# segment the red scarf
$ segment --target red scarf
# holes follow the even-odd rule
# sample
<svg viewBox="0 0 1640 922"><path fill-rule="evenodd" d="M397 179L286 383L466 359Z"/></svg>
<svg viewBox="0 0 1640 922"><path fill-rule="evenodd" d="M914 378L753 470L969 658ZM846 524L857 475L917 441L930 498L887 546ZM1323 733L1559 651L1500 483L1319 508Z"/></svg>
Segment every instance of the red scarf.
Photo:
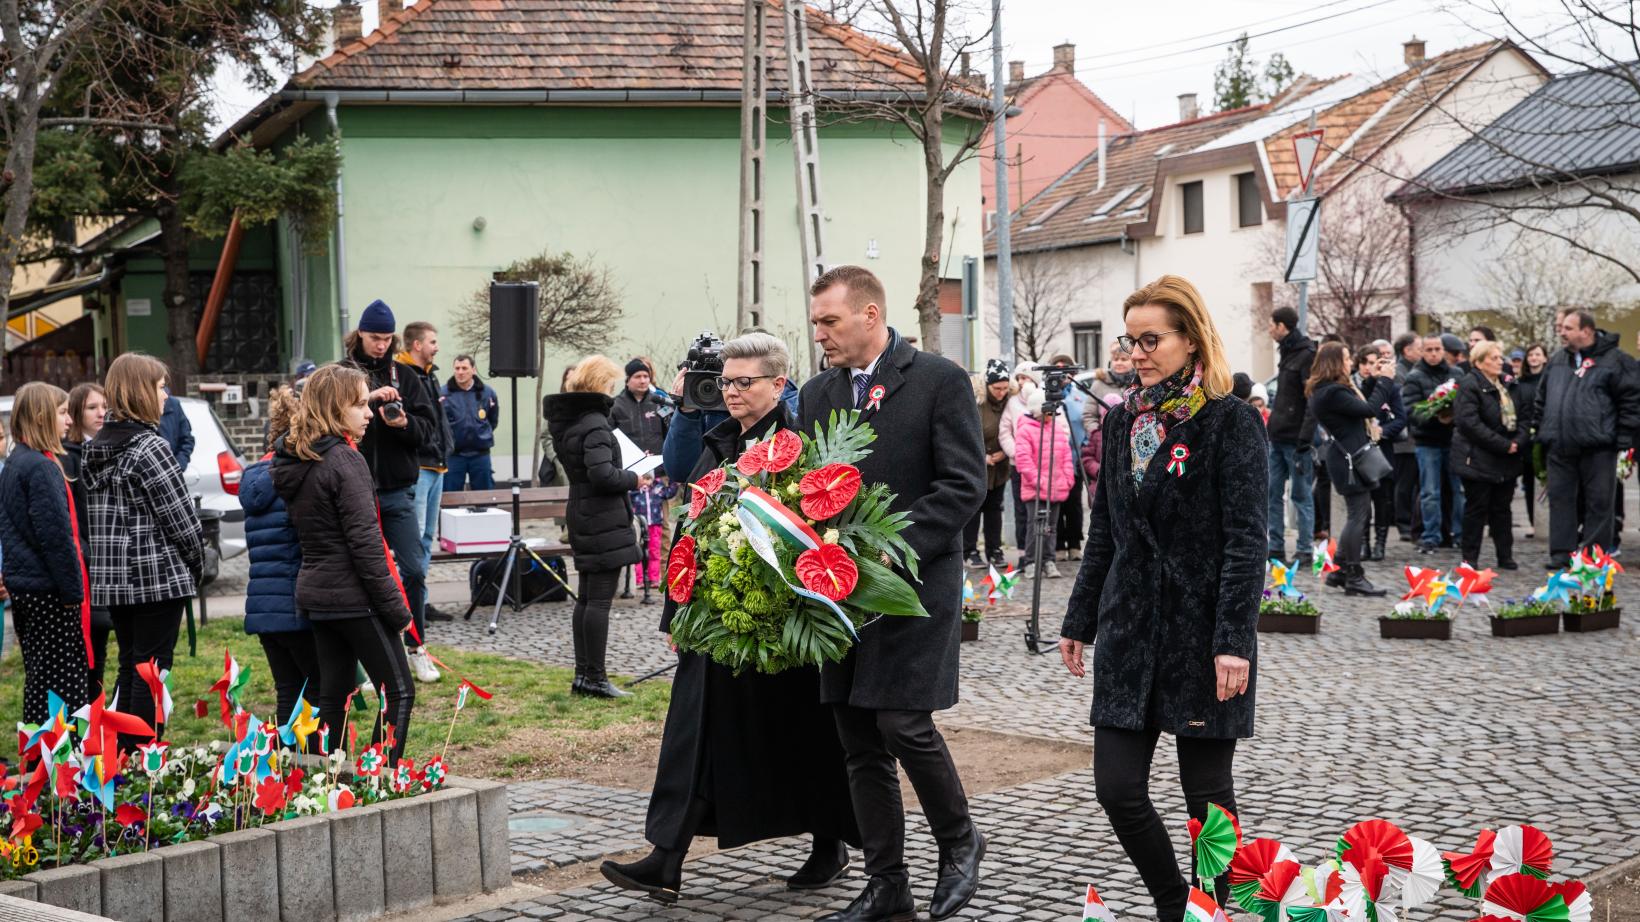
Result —
<svg viewBox="0 0 1640 922"><path fill-rule="evenodd" d="M65 477L64 483L67 499L73 544L80 567L82 582L82 600L80 606L82 636L89 669L95 667L91 638L91 592L87 565L80 547L80 535L78 527L76 507L71 487ZM56 462L55 456L47 451L44 456Z"/></svg>
<svg viewBox="0 0 1640 922"><path fill-rule="evenodd" d="M378 535L380 536L389 571L408 610L409 606L407 595L391 549L386 540L382 527L379 499L374 503L378 525ZM408 628L413 639L419 647L423 643L419 633L412 620ZM349 447L357 451L357 446L351 436L346 436L345 440Z"/></svg>

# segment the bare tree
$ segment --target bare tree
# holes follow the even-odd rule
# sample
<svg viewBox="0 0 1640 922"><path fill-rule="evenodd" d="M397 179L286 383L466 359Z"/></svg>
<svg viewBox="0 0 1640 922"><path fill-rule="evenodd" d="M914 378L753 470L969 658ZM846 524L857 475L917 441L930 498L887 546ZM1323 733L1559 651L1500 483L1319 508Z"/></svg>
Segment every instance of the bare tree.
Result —
<svg viewBox="0 0 1640 922"><path fill-rule="evenodd" d="M1592 309L1604 324L1614 323L1640 307L1640 299L1613 299L1627 278L1623 271L1606 260L1563 245L1550 238L1535 235L1517 237L1503 253L1487 263L1479 278L1483 311L1457 312L1452 318L1442 317L1446 325L1456 328L1481 322L1492 326L1504 341L1522 345L1533 342L1554 343L1554 322L1558 312L1568 308ZM1594 248L1603 250L1611 244L1602 239L1588 241Z"/></svg>
<svg viewBox="0 0 1640 922"><path fill-rule="evenodd" d="M915 306L918 318L921 348L937 354L941 350L939 296L946 225L945 186L957 167L974 155L984 136L988 104L961 75L962 54L983 47L989 36L989 26L976 32L966 31L971 23L988 22L989 13L972 0L832 0L832 11L850 18L851 26L899 48L921 72L921 93L908 93L900 85L881 82L885 93L867 99L859 93L845 99L824 99L849 117L885 120L903 125L922 148L925 173L924 241ZM970 115L952 126L945 116L954 109ZM954 137L947 130L957 126L962 134Z"/></svg>
<svg viewBox="0 0 1640 922"><path fill-rule="evenodd" d="M533 405L540 406L548 373L544 363L550 346L580 353L595 352L613 342L623 315L619 289L610 270L591 256L548 252L513 263L495 274L495 281L539 283L536 378ZM472 355L488 355L490 347L489 289L487 284L473 292L453 314L452 323L456 340ZM530 413L533 420L531 472L538 469L540 461L540 413Z"/></svg>
<svg viewBox="0 0 1640 922"><path fill-rule="evenodd" d="M1043 361L1054 339L1067 329L1073 312L1070 298L1072 286L1065 272L1051 261L1049 254L1018 256L1013 264L1014 314L1014 340L1012 354L1030 361ZM993 311L988 323L991 334L1000 338L999 322Z"/></svg>

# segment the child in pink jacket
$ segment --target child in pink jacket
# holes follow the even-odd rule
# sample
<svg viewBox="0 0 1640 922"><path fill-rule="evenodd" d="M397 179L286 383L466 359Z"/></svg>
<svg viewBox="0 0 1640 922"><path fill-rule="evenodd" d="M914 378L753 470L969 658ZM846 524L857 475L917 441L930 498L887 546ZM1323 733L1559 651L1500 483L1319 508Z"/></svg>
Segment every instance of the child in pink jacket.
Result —
<svg viewBox="0 0 1640 922"><path fill-rule="evenodd" d="M1069 425L1063 410L1055 415L1051 430L1047 429L1041 417L1041 390L1030 384L1022 394L1029 410L1014 421L1014 463L1021 477L1021 495L1025 503L1029 529L1020 567L1022 572L1029 572L1040 529L1041 545L1048 553L1043 565L1043 576L1058 579L1059 573L1053 555L1059 504L1067 499L1074 485L1076 457L1072 444ZM1038 499L1047 501L1047 514L1045 523L1036 514Z"/></svg>

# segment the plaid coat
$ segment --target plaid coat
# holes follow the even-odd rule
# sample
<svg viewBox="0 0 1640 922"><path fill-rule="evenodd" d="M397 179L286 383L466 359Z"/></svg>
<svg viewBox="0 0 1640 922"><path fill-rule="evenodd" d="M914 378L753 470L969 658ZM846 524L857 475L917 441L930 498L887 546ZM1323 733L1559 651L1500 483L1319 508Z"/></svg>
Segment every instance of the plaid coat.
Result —
<svg viewBox="0 0 1640 922"><path fill-rule="evenodd" d="M194 596L203 563L202 531L188 488L167 443L147 423L111 420L84 449L82 473L90 504L90 573L94 606L134 605Z"/></svg>

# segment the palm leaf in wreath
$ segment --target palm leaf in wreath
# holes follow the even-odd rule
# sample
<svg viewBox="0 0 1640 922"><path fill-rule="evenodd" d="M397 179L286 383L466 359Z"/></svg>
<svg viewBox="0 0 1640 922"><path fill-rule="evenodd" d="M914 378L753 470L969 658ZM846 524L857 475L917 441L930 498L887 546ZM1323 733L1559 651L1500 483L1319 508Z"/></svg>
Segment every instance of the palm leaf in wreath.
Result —
<svg viewBox="0 0 1640 922"><path fill-rule="evenodd" d="M808 439L814 453L811 469L816 469L832 463L853 464L870 454L868 446L877 438L874 429L868 424L861 422L859 410L833 410L824 426L819 421L815 423L813 436Z"/></svg>
<svg viewBox="0 0 1640 922"><path fill-rule="evenodd" d="M914 580L919 579L917 556L900 533L910 524L908 512L893 512L891 507L892 497L887 485L879 483L866 488L834 522L839 534L839 542L852 553L864 556L868 550L887 554L894 563L905 568Z"/></svg>

